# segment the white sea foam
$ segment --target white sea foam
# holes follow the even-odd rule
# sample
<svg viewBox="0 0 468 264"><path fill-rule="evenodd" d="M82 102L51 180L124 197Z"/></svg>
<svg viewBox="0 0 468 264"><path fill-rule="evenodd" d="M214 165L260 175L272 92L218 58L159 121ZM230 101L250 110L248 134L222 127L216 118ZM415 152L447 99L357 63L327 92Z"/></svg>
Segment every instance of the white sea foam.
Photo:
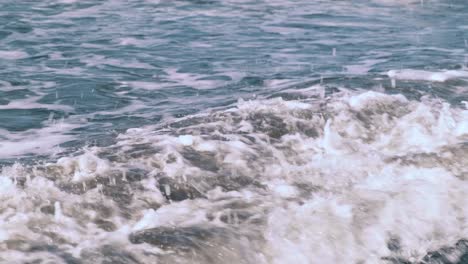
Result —
<svg viewBox="0 0 468 264"><path fill-rule="evenodd" d="M58 145L71 140L75 137L66 133L74 128L79 127L75 124L70 124L59 122L39 129L32 129L22 132L11 132L4 130L0 132L2 138L0 141L0 158L11 158L31 154L41 155L58 153L61 149Z"/></svg>
<svg viewBox="0 0 468 264"><path fill-rule="evenodd" d="M378 261L384 256L392 254L386 245L390 233L402 239L402 257L419 259L429 250L433 250L468 235L468 230L462 219L468 215L462 205L468 187L466 182L449 170L454 170L439 163L423 167L396 162L387 162L392 156L401 159L422 153L437 153L450 146L456 146L467 133L463 128L467 125L466 110L452 109L446 104L440 108L435 102L417 103L408 101L401 95L392 96L370 92L336 101L332 106L338 114L325 123L323 138L314 139L297 136L283 136L281 146L290 148L295 155L286 156L277 150L271 150L277 155L274 162L261 163L252 169L245 157L259 154L235 137L228 142L218 142L215 152L228 151L222 161L240 170L246 170L253 174L257 171L265 171L264 177L275 179L279 177L285 178L289 184L283 185L271 184L272 192L288 199L297 195L295 188L290 186L296 181L306 182L328 189L324 193L320 191L303 205L299 206L292 203L286 207L279 206L269 217L269 226L265 234L269 243L268 255L272 263L287 263L291 262L308 263L312 260L321 259L323 263L354 262L365 260L372 262ZM289 103L277 99L267 102L250 101L240 103L236 111L247 114L254 112L275 113L290 113L282 119L286 122L296 120L298 113L293 112L307 108L291 108ZM357 111L379 111L391 106L394 110L381 114L376 112L369 117L368 124L357 122L347 108L347 104ZM457 159L452 165L462 170L463 160ZM222 125L228 129L232 127L229 123ZM442 226L451 225L442 231ZM468 154L462 151L463 158ZM461 127L464 132L457 132Z"/></svg>
<svg viewBox="0 0 468 264"><path fill-rule="evenodd" d="M444 82L453 79L464 79L468 78L468 71L464 70L455 70L433 71L418 70L406 69L401 70L392 70L388 71L387 75L392 79L403 80L414 80L419 81L417 80L436 82Z"/></svg>
<svg viewBox="0 0 468 264"><path fill-rule="evenodd" d="M371 70L373 66L377 64L386 61L383 59L367 59L369 60L364 60L359 63L360 64L349 65L345 66L347 73L359 75L365 74Z"/></svg>
<svg viewBox="0 0 468 264"><path fill-rule="evenodd" d="M0 110L5 109L40 109L57 110L66 112L70 112L73 111L73 107L65 105L53 104L46 104L36 102L38 101L43 97L41 96L32 96L24 99L17 99L6 104L2 105L0 105Z"/></svg>
<svg viewBox="0 0 468 264"><path fill-rule="evenodd" d="M247 263L360 263L379 263L386 257L419 260L429 251L452 245L458 240L468 237L466 198L468 193L467 170L468 151L463 145L468 135L468 111L430 98L412 101L401 95L390 95L374 92L357 93L344 91L322 100L310 99L287 101L280 99L240 101L232 108L173 121L158 129L153 126L133 129L119 136L115 146L90 148L75 156L63 157L57 162L31 168L16 165L3 168L0 178L0 195L4 201L0 217L0 239L13 247L19 236L32 240L48 234L45 230L60 230L56 235L61 238L60 250L84 259L89 257L86 253L105 254L95 248L106 245L127 252L143 263L154 260L154 254L177 263L187 262L206 263L205 255L215 256L223 247L208 247L211 238L230 247L229 261L237 262L249 256ZM145 239L157 245L128 243L128 234L135 240ZM140 232L155 232L151 236L135 239ZM189 247L197 243L185 256L178 247ZM172 235L181 240L165 240L158 236ZM39 211L38 207L54 208L54 214L43 213L50 209ZM397 241L397 246L389 246L390 241ZM34 228L40 222L41 229Z"/></svg>
<svg viewBox="0 0 468 264"><path fill-rule="evenodd" d="M193 144L193 137L190 135L182 135L178 137L179 140L181 144L185 146L189 146Z"/></svg>
<svg viewBox="0 0 468 264"><path fill-rule="evenodd" d="M0 59L13 60L22 59L27 57L28 55L26 52L22 51L10 51L0 50Z"/></svg>
<svg viewBox="0 0 468 264"><path fill-rule="evenodd" d="M137 89L152 90L156 90L164 88L167 84L162 83L158 82L153 82L135 81L128 81L126 82L122 82L122 85L127 85L133 88Z"/></svg>
<svg viewBox="0 0 468 264"><path fill-rule="evenodd" d="M214 80L207 80L202 78L208 77L204 75L200 75L189 73L185 73L181 72L174 68L170 68L165 70L167 76L167 80L174 83L178 85L183 85L196 88L197 89L210 89L215 88L225 82Z"/></svg>
<svg viewBox="0 0 468 264"><path fill-rule="evenodd" d="M135 58L125 61L119 59L109 58L104 56L98 55L92 55L94 56L84 57L86 58L81 58L80 61L84 63L89 67L93 67L105 65L109 65L119 67L124 67L140 69L154 69L154 67L149 64L142 62L139 61Z"/></svg>

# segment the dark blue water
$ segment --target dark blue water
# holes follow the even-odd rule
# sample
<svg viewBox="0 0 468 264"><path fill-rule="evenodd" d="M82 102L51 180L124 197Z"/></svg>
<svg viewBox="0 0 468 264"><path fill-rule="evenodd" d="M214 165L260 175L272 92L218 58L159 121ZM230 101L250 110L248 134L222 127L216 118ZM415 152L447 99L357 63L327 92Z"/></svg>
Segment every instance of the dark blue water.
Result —
<svg viewBox="0 0 468 264"><path fill-rule="evenodd" d="M72 0L25 1L4 0L0 2L0 162L3 166L0 195L5 201L0 206L0 260L6 263L32 263L38 259L69 263L187 263L190 259L198 263L353 263L418 263L431 252L450 245L454 261L461 258L468 236L466 200L467 184L468 18L468 3L463 0L409 0L303 1L197 0L177 1L137 0L126 1ZM281 214L288 214L291 219L282 223ZM294 235L294 225L304 233ZM317 226L326 225L323 234ZM429 204L421 201L428 194Z"/></svg>

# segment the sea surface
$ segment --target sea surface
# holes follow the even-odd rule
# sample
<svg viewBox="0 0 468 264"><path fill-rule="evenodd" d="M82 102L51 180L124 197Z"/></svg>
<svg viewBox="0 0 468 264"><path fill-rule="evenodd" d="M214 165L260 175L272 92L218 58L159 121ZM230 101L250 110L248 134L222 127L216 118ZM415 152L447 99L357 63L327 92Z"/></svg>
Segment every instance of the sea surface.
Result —
<svg viewBox="0 0 468 264"><path fill-rule="evenodd" d="M122 264L126 263L341 264L468 264L468 0L76 0L0 0L0 263L93 263Z"/></svg>

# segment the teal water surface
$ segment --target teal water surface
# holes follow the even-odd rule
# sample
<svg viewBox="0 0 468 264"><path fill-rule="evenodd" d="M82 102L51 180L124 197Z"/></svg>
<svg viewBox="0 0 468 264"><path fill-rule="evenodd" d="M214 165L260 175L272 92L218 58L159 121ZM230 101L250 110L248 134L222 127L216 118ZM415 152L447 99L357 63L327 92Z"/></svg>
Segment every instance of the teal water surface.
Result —
<svg viewBox="0 0 468 264"><path fill-rule="evenodd" d="M118 132L133 127L156 123L166 116L181 117L212 107L228 105L242 98L273 96L285 87L305 87L324 78L327 85L369 89L379 85L389 88L389 80L377 78L389 70L399 68L438 70L456 69L466 65L468 7L464 1L429 1L418 3L390 1L103 1L2 1L0 11L0 67L1 93L0 128L13 132L20 132L45 127L51 114L56 119L79 124L76 128L63 132L73 136L76 143L66 145L104 144ZM466 95L455 94L450 88L424 83L413 84L414 94L422 91L442 97L456 103L466 100ZM22 105L19 110L15 103Z"/></svg>

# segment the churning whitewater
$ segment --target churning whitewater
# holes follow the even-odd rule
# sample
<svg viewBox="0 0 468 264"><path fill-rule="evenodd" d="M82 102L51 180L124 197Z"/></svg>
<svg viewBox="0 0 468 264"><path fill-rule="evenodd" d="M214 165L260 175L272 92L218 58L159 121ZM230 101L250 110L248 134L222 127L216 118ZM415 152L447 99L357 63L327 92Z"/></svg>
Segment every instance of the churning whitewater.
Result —
<svg viewBox="0 0 468 264"><path fill-rule="evenodd" d="M324 88L317 85L309 89L306 99L286 100L279 98L243 101L225 110L213 110L160 125L131 129L119 136L116 144L108 147L92 147L83 149L80 154L59 158L57 162L25 166L17 164L1 169L1 221L2 259L30 263L36 259L47 259L59 263L161 263L450 263L466 263L468 248L467 170L468 166L468 111L462 107L453 107L443 101L425 97L418 101L410 100L399 94L391 95L375 92L353 92L345 90L324 97Z"/></svg>

